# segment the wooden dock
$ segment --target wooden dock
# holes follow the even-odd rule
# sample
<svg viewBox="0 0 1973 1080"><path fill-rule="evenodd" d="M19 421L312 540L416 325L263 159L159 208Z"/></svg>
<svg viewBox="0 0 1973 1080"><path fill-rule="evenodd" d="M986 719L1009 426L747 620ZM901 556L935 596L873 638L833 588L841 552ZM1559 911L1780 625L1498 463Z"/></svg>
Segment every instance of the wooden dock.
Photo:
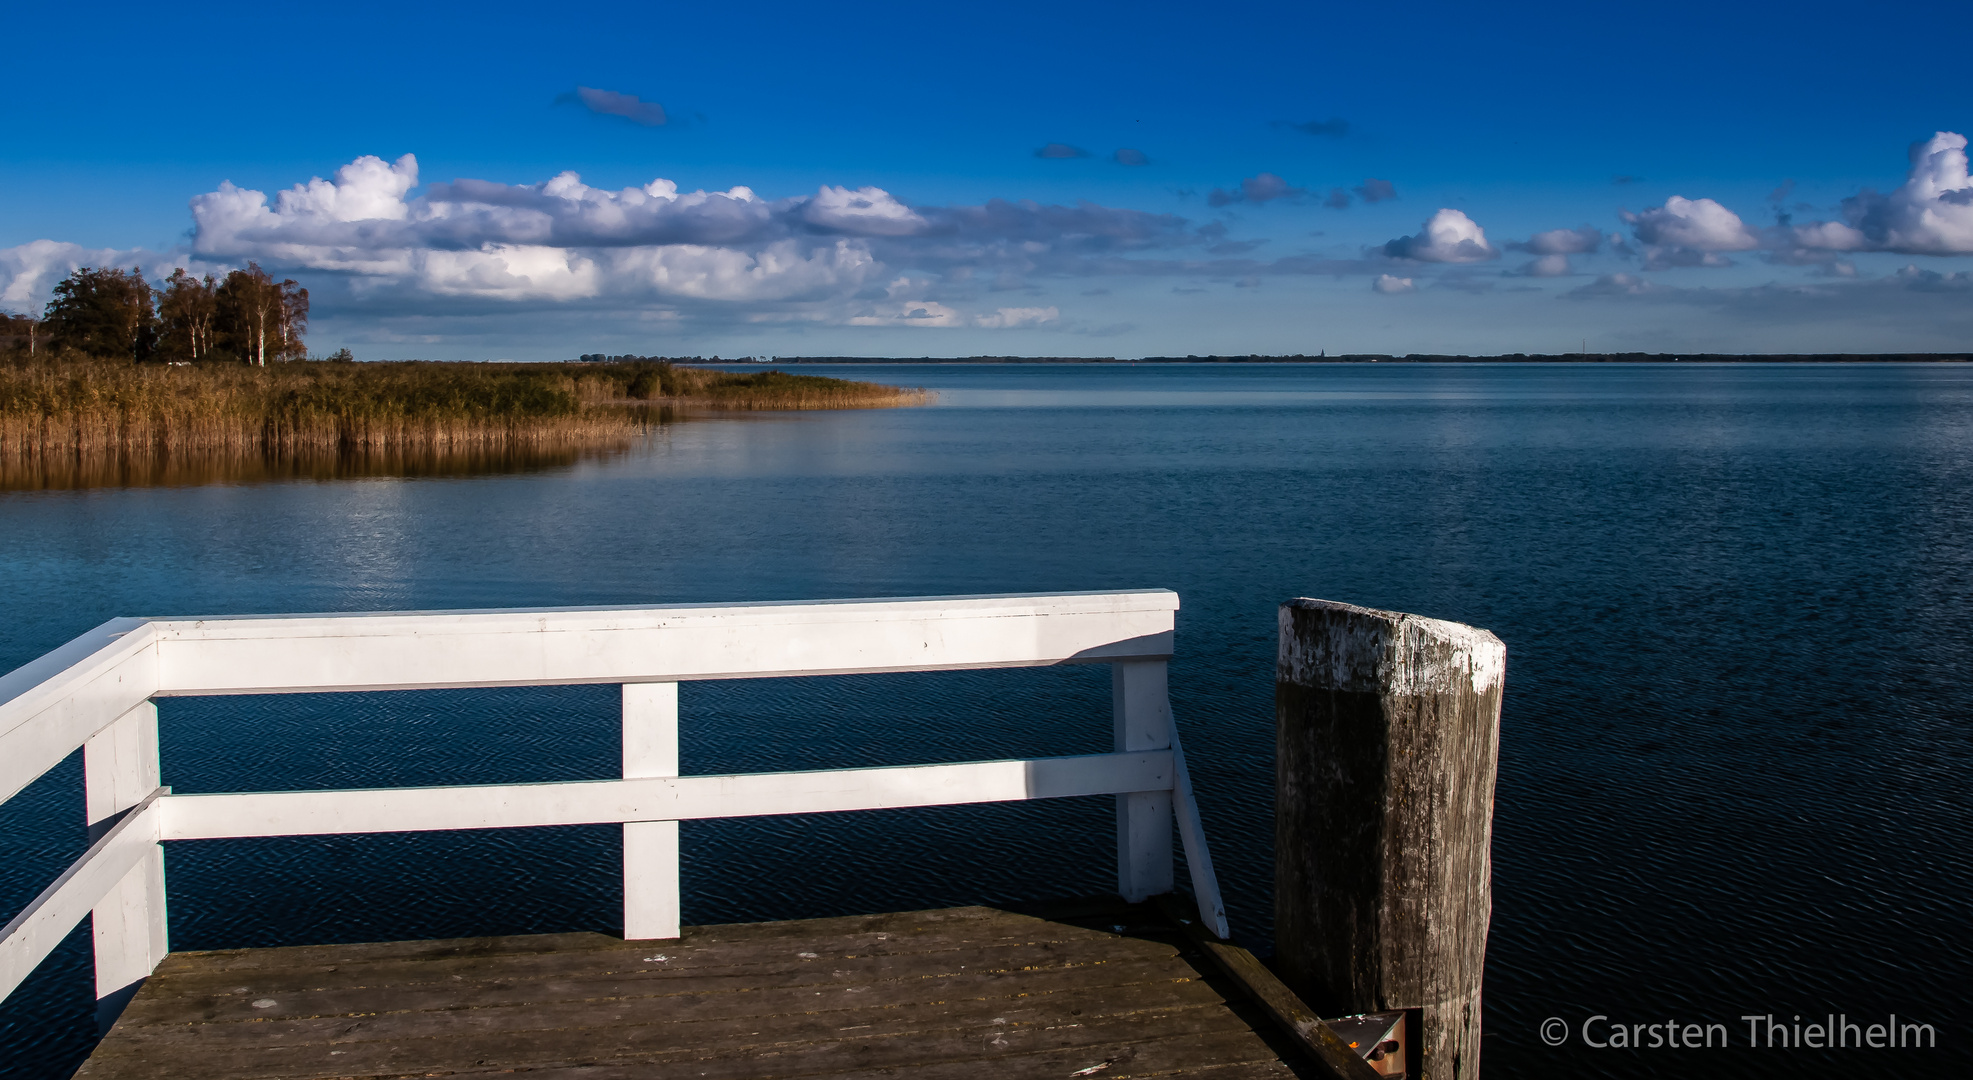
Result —
<svg viewBox="0 0 1973 1080"><path fill-rule="evenodd" d="M1167 687L1178 597L1163 590L749 604L113 620L0 679L0 803L80 750L90 847L0 930L0 1000L13 992L86 917L92 926L98 1023L118 1019L79 1077L374 1078L530 1072L590 1080L620 1077L1320 1075L1346 1080L1471 1080L1478 1072L1493 799L1506 647L1485 630L1310 598L1282 605L1277 683L1276 953L1282 976L1232 943ZM189 840L607 824L623 828L623 939L578 934L190 953L169 950L163 846ZM1118 899L1032 913L973 908L681 930L680 821L1114 796ZM162 782L158 697L599 684L622 687L621 777L519 784L176 794ZM1112 673L1111 753L728 775L681 774L679 682L1050 666L1105 663ZM1174 833L1191 883L1191 906L1176 905Z"/></svg>
<svg viewBox="0 0 1973 1080"><path fill-rule="evenodd" d="M80 1080L410 1077L520 1073L583 1080L658 1077L724 1078L905 1076L927 1078L1210 1076L1216 1078L1323 1076L1303 1052L1159 907L1112 900L1060 905L1034 915L977 907L798 921L687 927L678 941L632 942L592 933L170 953L76 1076Z"/></svg>

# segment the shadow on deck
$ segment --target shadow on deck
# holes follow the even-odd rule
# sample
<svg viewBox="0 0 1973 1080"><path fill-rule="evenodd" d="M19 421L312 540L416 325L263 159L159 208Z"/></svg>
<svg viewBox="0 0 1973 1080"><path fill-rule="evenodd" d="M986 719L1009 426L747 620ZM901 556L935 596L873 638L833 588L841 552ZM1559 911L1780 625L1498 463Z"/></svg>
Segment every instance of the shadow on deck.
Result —
<svg viewBox="0 0 1973 1080"><path fill-rule="evenodd" d="M411 1077L519 1073L582 1080L660 1077L724 1078L894 1076L929 1078L1210 1076L1223 1079L1325 1075L1184 932L1153 906L1091 900L1025 914L979 907L810 920L689 927L676 941L632 942L594 933L173 953L159 966L79 1073L78 1080Z"/></svg>

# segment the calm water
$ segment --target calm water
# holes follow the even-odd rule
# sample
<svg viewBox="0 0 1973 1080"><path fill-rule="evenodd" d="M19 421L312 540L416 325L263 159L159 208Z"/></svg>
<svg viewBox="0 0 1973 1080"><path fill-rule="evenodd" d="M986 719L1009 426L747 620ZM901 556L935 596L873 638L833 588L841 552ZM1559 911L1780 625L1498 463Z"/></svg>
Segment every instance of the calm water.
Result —
<svg viewBox="0 0 1973 1080"><path fill-rule="evenodd" d="M525 473L0 493L0 669L15 667L110 616L711 601L1169 586L1183 597L1173 694L1238 937L1263 950L1270 937L1274 605L1303 594L1452 618L1493 629L1509 644L1488 978L1487 1075L1967 1075L1973 1068L1972 884L1973 368L1814 365L1693 367L870 367L842 372L939 389L937 408L680 423L628 453ZM619 927L615 828L182 843L168 850L173 945L190 948ZM321 697L173 699L162 705L165 782L185 791L593 778L615 769L614 694L608 687ZM1108 807L1098 799L1062 803L685 824L687 922L751 920L1048 897L1109 887ZM682 689L686 772L709 772L1106 750L1108 682L1100 669L688 684ZM1831 1014L1930 1022L1937 1051L1598 1050L1541 1043L1543 1019L1724 1023L1744 1047L1746 1014ZM0 1010L0 1073L65 1077L93 1038L85 927ZM0 809L0 914L15 912L83 848L78 764L74 759Z"/></svg>

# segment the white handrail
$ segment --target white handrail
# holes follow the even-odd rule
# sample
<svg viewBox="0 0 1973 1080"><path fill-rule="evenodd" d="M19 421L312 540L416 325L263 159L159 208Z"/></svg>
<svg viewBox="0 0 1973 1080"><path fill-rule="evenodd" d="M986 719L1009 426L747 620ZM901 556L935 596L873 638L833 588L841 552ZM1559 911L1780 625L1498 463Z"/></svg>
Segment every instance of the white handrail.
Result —
<svg viewBox="0 0 1973 1080"><path fill-rule="evenodd" d="M161 839L177 840L498 828L689 820L901 808L1115 794L1173 788L1172 753L1156 752L836 770L498 785L179 795L166 799Z"/></svg>
<svg viewBox="0 0 1973 1080"><path fill-rule="evenodd" d="M1132 901L1172 889L1171 827L1175 810L1202 919L1225 937L1224 913L1166 698L1165 665L1172 651L1176 594L1153 590L754 604L114 620L0 679L0 802L84 745L89 816L102 838L0 933L0 999L11 992L85 914L94 915L99 999L120 1002L166 953L161 842L185 839L619 823L625 827L626 937L677 937L677 820L1103 795L1118 797L1119 891ZM576 684L624 683L624 779L540 784L176 795L158 785L155 698L162 696ZM1113 664L1115 753L1069 757L721 776L677 776L675 683L690 680L1037 666L1069 663Z"/></svg>
<svg viewBox="0 0 1973 1080"><path fill-rule="evenodd" d="M160 789L130 811L0 931L0 992L0 998L11 992L124 877L141 862L158 838L165 789Z"/></svg>

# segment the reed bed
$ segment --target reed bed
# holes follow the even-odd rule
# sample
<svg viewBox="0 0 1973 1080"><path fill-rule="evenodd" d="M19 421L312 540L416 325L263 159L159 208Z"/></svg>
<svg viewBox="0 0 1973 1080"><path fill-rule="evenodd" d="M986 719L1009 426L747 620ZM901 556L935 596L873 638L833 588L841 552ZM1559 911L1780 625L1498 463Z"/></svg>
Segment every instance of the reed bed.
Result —
<svg viewBox="0 0 1973 1080"><path fill-rule="evenodd" d="M928 395L892 387L776 372L729 373L662 364L288 363L259 368L230 364L165 366L68 359L0 364L0 473L53 465L96 472L95 459L126 462L155 457L276 457L443 452L473 454L626 441L678 410L736 411L894 407L922 403Z"/></svg>

